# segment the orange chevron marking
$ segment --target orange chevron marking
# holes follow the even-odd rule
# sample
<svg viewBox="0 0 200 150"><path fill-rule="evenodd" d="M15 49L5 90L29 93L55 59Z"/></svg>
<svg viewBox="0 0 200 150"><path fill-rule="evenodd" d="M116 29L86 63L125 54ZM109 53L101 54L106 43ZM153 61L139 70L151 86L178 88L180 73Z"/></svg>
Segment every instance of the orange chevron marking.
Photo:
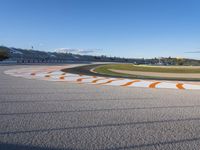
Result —
<svg viewBox="0 0 200 150"><path fill-rule="evenodd" d="M32 76L35 76L37 74L35 73L31 73Z"/></svg>
<svg viewBox="0 0 200 150"><path fill-rule="evenodd" d="M133 83L140 82L140 80L133 80L135 81L131 81L126 83L120 86L129 86L133 84Z"/></svg>
<svg viewBox="0 0 200 150"><path fill-rule="evenodd" d="M90 77L80 78L75 81L80 82L85 79L96 78L96 76L94 76Z"/></svg>
<svg viewBox="0 0 200 150"><path fill-rule="evenodd" d="M114 80L110 80L106 82L97 84L98 85L102 85L106 84L111 83L114 81L123 80L121 79L112 79Z"/></svg>
<svg viewBox="0 0 200 150"><path fill-rule="evenodd" d="M49 75L45 75L46 78L49 78L51 76Z"/></svg>
<svg viewBox="0 0 200 150"><path fill-rule="evenodd" d="M156 86L157 85L161 83L162 82L155 82L151 84L150 83L149 88L155 88Z"/></svg>
<svg viewBox="0 0 200 150"><path fill-rule="evenodd" d="M183 89L181 90L186 89L182 86L185 84L179 83L175 85L177 86L176 87L179 89Z"/></svg>
<svg viewBox="0 0 200 150"><path fill-rule="evenodd" d="M100 78L102 79L97 79L92 81L92 83L95 83L101 80L104 80L108 78Z"/></svg>
<svg viewBox="0 0 200 150"><path fill-rule="evenodd" d="M60 78L58 79L64 80L65 78L65 76L60 76Z"/></svg>

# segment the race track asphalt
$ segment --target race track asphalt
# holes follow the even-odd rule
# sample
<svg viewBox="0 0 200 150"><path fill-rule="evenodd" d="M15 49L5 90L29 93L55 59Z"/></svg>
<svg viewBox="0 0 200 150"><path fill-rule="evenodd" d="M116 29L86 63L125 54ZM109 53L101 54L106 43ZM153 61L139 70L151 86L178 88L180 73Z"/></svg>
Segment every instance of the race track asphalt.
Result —
<svg viewBox="0 0 200 150"><path fill-rule="evenodd" d="M112 150L133 149L156 150L160 149L165 150L171 149L176 150L199 150L200 144L200 90L195 90L156 89L145 88L109 86L83 84L64 82L52 82L40 80L33 80L22 78L17 78L2 73L6 70L33 66L17 66L0 66L0 150L56 150L66 149L67 150L85 149L96 150Z"/></svg>

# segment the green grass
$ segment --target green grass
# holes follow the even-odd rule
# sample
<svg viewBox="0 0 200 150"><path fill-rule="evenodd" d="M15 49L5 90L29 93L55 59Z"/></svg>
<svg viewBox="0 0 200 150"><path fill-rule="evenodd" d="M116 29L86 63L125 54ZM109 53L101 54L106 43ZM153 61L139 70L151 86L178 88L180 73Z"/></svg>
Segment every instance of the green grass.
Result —
<svg viewBox="0 0 200 150"><path fill-rule="evenodd" d="M180 67L181 68L175 67L177 68L169 67L149 66L140 65L126 64L111 64L107 65L104 65L100 66L95 69L97 72L102 71L107 71L109 69L123 70L136 71L149 72L153 72L170 73L200 73L200 68L192 68L192 67L190 68L186 67L188 68Z"/></svg>
<svg viewBox="0 0 200 150"><path fill-rule="evenodd" d="M178 67L174 68L175 67L168 67L150 66L139 65L127 64L109 64L107 65L102 65L95 68L95 71L101 74L104 74L113 76L126 77L134 78L151 79L161 79L178 80L185 80L200 81L200 79L186 78L176 78L168 77L170 78L162 77L145 76L139 75L133 75L118 73L110 71L109 69L124 70L134 71L149 72L167 73L184 73L182 74L189 73L200 73L200 68L186 67L187 68L182 67Z"/></svg>

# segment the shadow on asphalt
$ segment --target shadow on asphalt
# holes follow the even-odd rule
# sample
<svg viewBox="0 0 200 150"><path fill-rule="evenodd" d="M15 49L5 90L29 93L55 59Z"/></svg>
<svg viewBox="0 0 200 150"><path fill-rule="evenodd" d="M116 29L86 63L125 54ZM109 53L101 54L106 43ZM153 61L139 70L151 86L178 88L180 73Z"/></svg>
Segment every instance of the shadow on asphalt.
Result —
<svg viewBox="0 0 200 150"><path fill-rule="evenodd" d="M59 128L42 129L26 130L12 131L0 132L0 135L14 135L18 134L33 133L50 132L59 131L68 130L72 130L89 129L95 128L112 127L120 127L129 126L140 125L155 124L172 123L184 122L195 121L200 121L200 118L185 118L183 119L176 119L162 120L148 121L130 122L115 123L103 124L98 124L82 126L79 126Z"/></svg>
<svg viewBox="0 0 200 150"><path fill-rule="evenodd" d="M193 105L189 106L169 106L153 107L136 107L130 108L132 107L128 108L118 108L102 109L92 109L80 110L76 110L60 111L54 111L34 112L30 112L14 113L1 113L0 116L14 116L27 115L44 114L53 114L66 113L64 114L69 113L76 113L93 112L97 112L114 111L124 111L141 110L146 110L163 109L170 109L175 108L173 109L186 108L200 108L200 105ZM0 133L1 135L1 131ZM184 122L184 119L183 120Z"/></svg>
<svg viewBox="0 0 200 150"><path fill-rule="evenodd" d="M68 148L64 149L56 148L42 147L37 146L25 145L18 144L4 143L0 143L0 150L74 150L76 149Z"/></svg>
<svg viewBox="0 0 200 150"><path fill-rule="evenodd" d="M192 142L197 141L199 141L200 139L198 136L197 138L183 139L179 140L167 141L151 143L147 144L135 145L124 146L120 147L116 147L100 149L98 150L115 150L132 149L145 148L150 147L154 147L168 145L184 143ZM17 144L4 143L0 143L0 149L3 150L75 150L76 149L71 148L62 148L64 149L58 148L50 148L46 147L32 146ZM79 150L77 148L76 150Z"/></svg>

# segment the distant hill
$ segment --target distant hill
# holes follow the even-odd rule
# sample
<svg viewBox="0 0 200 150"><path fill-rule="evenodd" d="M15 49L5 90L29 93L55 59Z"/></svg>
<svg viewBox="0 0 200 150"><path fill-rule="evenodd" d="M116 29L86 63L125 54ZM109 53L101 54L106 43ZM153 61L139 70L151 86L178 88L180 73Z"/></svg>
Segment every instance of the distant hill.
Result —
<svg viewBox="0 0 200 150"><path fill-rule="evenodd" d="M159 58L145 59L129 58L113 57L109 57L104 55L100 56L82 55L78 54L74 54L66 51L48 52L36 50L31 50L16 48L10 47L0 46L0 61L6 59L20 63L63 63L71 61L83 61L112 62L119 62L139 64L160 65L183 65L190 66L188 65L200 66L200 60L189 59L183 58L182 59L178 58L165 57Z"/></svg>
<svg viewBox="0 0 200 150"><path fill-rule="evenodd" d="M169 57L165 58L167 57L163 57L161 58L157 58L145 60L147 61L147 64L163 65L170 65L185 66L192 66L190 65L195 66L200 66L200 60L191 59L183 58L175 58Z"/></svg>
<svg viewBox="0 0 200 150"><path fill-rule="evenodd" d="M115 57L108 57L103 55L101 56L82 55L78 54L74 54L64 51L65 52L60 51L54 52L48 52L36 50L30 50L17 48L0 46L0 51L6 49L6 50L9 54L9 60L16 61L19 63L59 63L71 61L86 61L111 62L128 62L133 63L135 62L140 63L144 63L144 60L142 59L130 59Z"/></svg>

